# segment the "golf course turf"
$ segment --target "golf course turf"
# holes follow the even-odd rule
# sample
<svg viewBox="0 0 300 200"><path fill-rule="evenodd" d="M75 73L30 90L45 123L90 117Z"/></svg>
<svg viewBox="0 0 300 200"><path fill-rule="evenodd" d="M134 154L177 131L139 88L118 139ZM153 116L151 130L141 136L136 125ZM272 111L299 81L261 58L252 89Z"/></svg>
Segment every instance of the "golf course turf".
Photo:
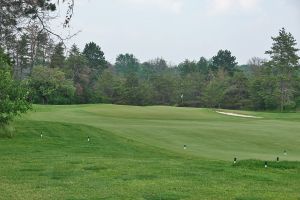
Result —
<svg viewBox="0 0 300 200"><path fill-rule="evenodd" d="M148 200L211 199L259 200L264 199L300 199L300 113L278 113L231 111L221 110L227 112L260 117L258 118L245 118L220 114L210 109L181 108L162 106L138 107L133 106L101 105L45 106L34 105L33 110L14 121L15 134L13 138L0 137L0 199L144 199ZM233 161L236 156L237 162L234 166ZM264 167L266 160L269 167ZM278 156L280 161L276 162Z"/></svg>

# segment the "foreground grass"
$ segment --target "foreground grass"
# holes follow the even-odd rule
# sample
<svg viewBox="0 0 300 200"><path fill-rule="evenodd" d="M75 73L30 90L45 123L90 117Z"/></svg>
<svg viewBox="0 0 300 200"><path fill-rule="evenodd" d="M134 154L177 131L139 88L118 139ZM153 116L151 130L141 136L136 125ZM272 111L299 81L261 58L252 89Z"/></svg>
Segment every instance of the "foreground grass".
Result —
<svg viewBox="0 0 300 200"><path fill-rule="evenodd" d="M239 161L237 165L232 165L231 160L219 159L213 150L207 152L214 157L209 158L197 150L192 152L193 146L189 145L186 151L182 150L182 140L178 149L175 144L167 145L146 131L152 126L156 132L161 126L166 130L161 132L161 137L172 137L168 140L179 140L190 137L190 141L198 142L200 137L204 144L208 142L196 134L182 137L178 134L169 134L176 128L171 126L168 134L167 125L178 123L178 128L186 122L186 127L204 121L214 123L223 127L229 123L241 123L243 119L217 115L207 110L189 110L189 116L186 111L163 107L144 108L109 106L57 107L38 107L36 111L24 118L15 122L16 136L12 139L0 138L0 199L155 199L234 199L238 200L267 199L300 199L300 163L296 161L269 162L269 167L264 169L264 162L259 160L247 160ZM140 133L132 132L133 136L127 131L121 131L125 126ZM291 140L290 145L285 145L292 151L297 151ZM255 123L271 122L275 119L267 118ZM214 140L208 136L214 132L207 132L207 140ZM266 152L269 146L259 147ZM147 132L152 140L144 138ZM297 122L294 127L286 127L292 130L297 127ZM294 140L300 139L295 132ZM43 130L43 140L39 137ZM92 141L87 142L88 135ZM184 114L176 116L176 112ZM149 141L157 141L151 145ZM251 143L243 143L251 147ZM243 128L249 127L242 123ZM285 120L279 120L285 125ZM197 124L194 128L201 127ZM250 150L250 155L254 155Z"/></svg>

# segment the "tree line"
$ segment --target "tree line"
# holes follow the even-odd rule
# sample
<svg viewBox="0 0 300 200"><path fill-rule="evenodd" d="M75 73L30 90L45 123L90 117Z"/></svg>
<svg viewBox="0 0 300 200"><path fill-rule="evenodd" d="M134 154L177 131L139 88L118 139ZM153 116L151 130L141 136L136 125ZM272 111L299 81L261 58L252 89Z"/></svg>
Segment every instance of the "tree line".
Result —
<svg viewBox="0 0 300 200"><path fill-rule="evenodd" d="M209 59L202 57L196 61L186 60L176 66L171 66L162 58L158 58L142 63L132 54L122 54L118 55L114 64L109 63L105 58L104 54L99 45L93 42L87 43L82 51L74 44L68 51L62 42L56 44L46 33L29 34L23 34L9 50L14 53L10 55L13 65L13 77L17 80L25 80L30 92L30 101L39 104L72 104L105 103L133 105L171 105L197 107L262 110L274 110L287 111L296 110L300 105L300 90L299 57L297 53L296 39L282 27L278 36L272 38L273 44L266 54L270 56L269 60L254 58L250 59L247 65L238 65L236 58L229 50L219 50L216 55ZM35 27L30 27L34 33Z"/></svg>

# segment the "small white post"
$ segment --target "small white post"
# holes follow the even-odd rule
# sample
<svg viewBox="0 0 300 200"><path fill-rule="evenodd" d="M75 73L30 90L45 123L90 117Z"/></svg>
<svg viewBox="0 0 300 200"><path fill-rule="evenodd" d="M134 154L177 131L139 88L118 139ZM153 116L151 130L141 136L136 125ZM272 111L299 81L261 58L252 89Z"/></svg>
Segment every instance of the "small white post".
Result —
<svg viewBox="0 0 300 200"><path fill-rule="evenodd" d="M183 105L183 100L184 96L185 95L181 94L181 102Z"/></svg>

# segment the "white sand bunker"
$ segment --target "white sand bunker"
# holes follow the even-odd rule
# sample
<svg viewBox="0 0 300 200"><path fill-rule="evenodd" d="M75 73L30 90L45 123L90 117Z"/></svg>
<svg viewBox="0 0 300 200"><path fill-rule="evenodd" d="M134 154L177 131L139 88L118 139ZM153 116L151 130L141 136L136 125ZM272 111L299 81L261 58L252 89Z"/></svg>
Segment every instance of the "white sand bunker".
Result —
<svg viewBox="0 0 300 200"><path fill-rule="evenodd" d="M241 114L233 113L226 112L216 111L217 113L225 115L234 116L238 117L251 118L261 119L262 117L253 116L249 115L245 115Z"/></svg>

